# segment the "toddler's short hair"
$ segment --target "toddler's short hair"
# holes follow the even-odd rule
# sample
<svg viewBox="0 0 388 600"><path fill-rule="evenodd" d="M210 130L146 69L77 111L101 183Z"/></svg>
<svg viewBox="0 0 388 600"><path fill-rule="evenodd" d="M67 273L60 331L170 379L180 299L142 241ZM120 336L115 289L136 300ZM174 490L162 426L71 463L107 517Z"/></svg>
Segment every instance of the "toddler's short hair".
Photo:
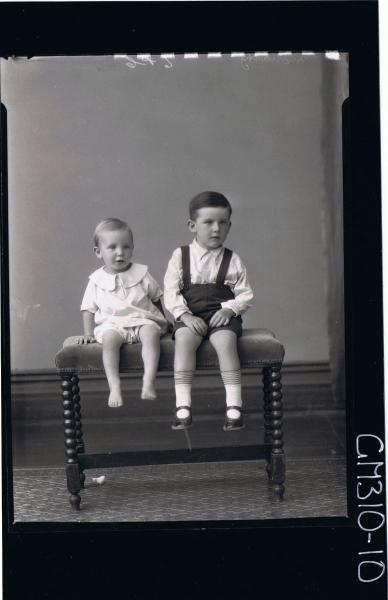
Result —
<svg viewBox="0 0 388 600"><path fill-rule="evenodd" d="M205 207L218 207L227 208L229 211L229 218L232 213L232 208L229 202L226 197L222 194L217 192L211 191L205 191L197 195L190 201L189 208L190 219L195 220L198 210Z"/></svg>
<svg viewBox="0 0 388 600"><path fill-rule="evenodd" d="M133 242L133 234L131 229L127 223L119 219L115 218L109 218L101 221L96 227L94 233L94 246L98 248L99 242L99 237L102 232L107 231L126 230L130 235Z"/></svg>

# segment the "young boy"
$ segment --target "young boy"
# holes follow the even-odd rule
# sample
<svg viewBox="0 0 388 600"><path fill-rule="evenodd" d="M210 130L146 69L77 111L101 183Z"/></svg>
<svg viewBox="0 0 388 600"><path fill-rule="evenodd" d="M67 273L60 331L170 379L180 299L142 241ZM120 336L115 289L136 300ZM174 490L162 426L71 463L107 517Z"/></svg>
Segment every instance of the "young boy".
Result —
<svg viewBox="0 0 388 600"><path fill-rule="evenodd" d="M253 297L253 292L247 278L246 268L237 254L222 246L231 227L231 205L225 196L217 192L207 191L197 195L190 201L188 227L195 236L191 245L175 249L169 262L164 281L164 298L165 306L175 319L173 334L175 341L174 373L176 398L176 417L172 426L174 430L186 429L192 424L191 407L191 388L196 362L196 352L204 338L208 338L216 351L226 392L226 417L223 429L229 431L243 428L240 361L237 350L237 339L242 333L241 315L247 310Z"/></svg>

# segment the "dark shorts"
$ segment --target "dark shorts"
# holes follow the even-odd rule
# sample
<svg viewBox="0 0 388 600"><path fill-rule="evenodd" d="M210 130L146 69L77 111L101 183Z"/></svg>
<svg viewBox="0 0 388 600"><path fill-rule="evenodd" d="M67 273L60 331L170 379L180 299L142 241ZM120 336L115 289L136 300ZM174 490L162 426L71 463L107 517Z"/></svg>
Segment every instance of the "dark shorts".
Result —
<svg viewBox="0 0 388 600"><path fill-rule="evenodd" d="M213 333L217 331L226 330L230 330L234 332L239 338L242 334L242 322L241 317L232 317L228 325L217 327L209 327L204 339L208 339L211 335ZM182 322L174 322L173 330L172 335L172 339L174 339L176 330L182 327L188 327Z"/></svg>

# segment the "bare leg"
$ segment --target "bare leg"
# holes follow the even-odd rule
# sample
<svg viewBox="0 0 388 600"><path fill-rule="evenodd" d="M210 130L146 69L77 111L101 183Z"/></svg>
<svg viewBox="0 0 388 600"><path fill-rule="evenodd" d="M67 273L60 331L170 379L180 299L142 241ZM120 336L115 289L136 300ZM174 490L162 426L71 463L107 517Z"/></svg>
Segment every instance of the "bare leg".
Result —
<svg viewBox="0 0 388 600"><path fill-rule="evenodd" d="M113 330L106 330L102 336L103 356L103 363L109 386L110 392L108 403L109 407L121 407L123 403L121 392L121 387L119 373L120 349L123 343L123 340L119 333Z"/></svg>
<svg viewBox="0 0 388 600"><path fill-rule="evenodd" d="M225 386L227 411L227 417L231 419L240 419L242 403L241 394L241 380L240 361L237 349L237 336L233 331L227 330L219 330L211 334L210 338L210 342L216 351L218 357L222 379ZM229 430L229 426L226 428Z"/></svg>
<svg viewBox="0 0 388 600"><path fill-rule="evenodd" d="M203 339L200 335L194 333L187 327L182 327L177 330L175 334L174 372L175 380L176 402L176 407L191 406L191 385L192 379L196 366L196 352ZM177 417L184 419L190 415L187 409L183 409L177 412Z"/></svg>
<svg viewBox="0 0 388 600"><path fill-rule="evenodd" d="M160 332L158 327L153 325L144 325L140 328L139 335L142 345L142 356L144 367L143 385L141 394L141 398L151 400L156 399L155 380L159 362L160 352Z"/></svg>
<svg viewBox="0 0 388 600"><path fill-rule="evenodd" d="M221 372L226 371L234 371L240 369L240 361L237 349L237 336L232 330L220 330L211 334L209 340L216 351L218 358Z"/></svg>
<svg viewBox="0 0 388 600"><path fill-rule="evenodd" d="M194 333L187 327L181 327L175 332L175 338L174 371L194 371L196 367L196 352L203 339L200 335Z"/></svg>

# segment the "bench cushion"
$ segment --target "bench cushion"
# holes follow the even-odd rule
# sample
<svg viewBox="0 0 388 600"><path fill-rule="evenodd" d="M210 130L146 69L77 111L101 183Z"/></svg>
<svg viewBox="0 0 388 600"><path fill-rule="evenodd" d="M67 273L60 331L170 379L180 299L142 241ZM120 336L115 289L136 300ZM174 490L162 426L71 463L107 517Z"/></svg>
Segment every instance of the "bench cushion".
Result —
<svg viewBox="0 0 388 600"><path fill-rule="evenodd" d="M238 341L238 348L242 368L251 368L269 365L281 364L284 356L284 347L276 338L272 332L266 329L245 329ZM102 354L102 346L98 343L79 345L74 342L78 336L67 337L64 342L63 347L57 354L55 358L55 364L60 371L73 372L103 371ZM124 343L121 349L120 372L135 372L143 369L141 354L141 347L139 343L132 344ZM218 369L218 363L216 353L207 339L200 347L197 353L197 369ZM161 351L159 367L159 371L169 371L173 369L174 345L171 335L167 334L161 340Z"/></svg>

